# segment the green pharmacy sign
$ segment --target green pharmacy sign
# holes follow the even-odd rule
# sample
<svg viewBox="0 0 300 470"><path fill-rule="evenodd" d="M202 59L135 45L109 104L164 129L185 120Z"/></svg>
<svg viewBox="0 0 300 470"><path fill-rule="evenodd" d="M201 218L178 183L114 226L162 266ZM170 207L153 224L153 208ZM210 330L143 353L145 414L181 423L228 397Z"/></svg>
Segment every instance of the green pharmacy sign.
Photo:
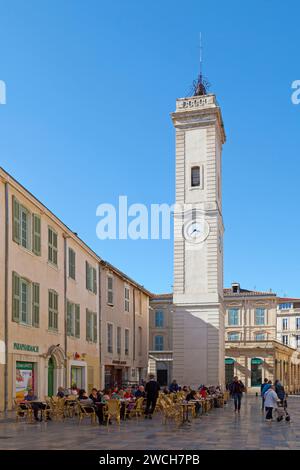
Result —
<svg viewBox="0 0 300 470"><path fill-rule="evenodd" d="M39 347L37 346L35 346L24 344L14 342L13 344L13 348L20 351L34 352L37 353L39 352Z"/></svg>

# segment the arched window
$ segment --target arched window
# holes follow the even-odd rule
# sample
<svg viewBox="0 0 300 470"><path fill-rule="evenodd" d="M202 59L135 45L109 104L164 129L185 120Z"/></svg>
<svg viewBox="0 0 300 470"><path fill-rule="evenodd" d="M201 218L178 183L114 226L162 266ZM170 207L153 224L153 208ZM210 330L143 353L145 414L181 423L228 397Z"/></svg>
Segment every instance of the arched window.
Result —
<svg viewBox="0 0 300 470"><path fill-rule="evenodd" d="M198 166L193 166L191 169L191 186L194 187L200 186L200 167Z"/></svg>

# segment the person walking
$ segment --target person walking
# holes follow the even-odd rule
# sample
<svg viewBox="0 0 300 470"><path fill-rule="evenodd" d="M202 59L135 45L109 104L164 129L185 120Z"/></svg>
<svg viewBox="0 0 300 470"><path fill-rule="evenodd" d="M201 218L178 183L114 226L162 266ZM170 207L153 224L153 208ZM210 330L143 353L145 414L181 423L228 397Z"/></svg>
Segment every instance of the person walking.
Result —
<svg viewBox="0 0 300 470"><path fill-rule="evenodd" d="M264 412L264 389L265 385L269 384L268 383L268 379L266 378L265 378L263 383L261 385L261 390L262 406L262 412Z"/></svg>
<svg viewBox="0 0 300 470"><path fill-rule="evenodd" d="M271 387L267 389L267 390L264 395L265 403L266 414L266 418L267 422L272 422L272 417L273 409L276 409L278 406L279 398L276 392L275 391L275 386L271 384Z"/></svg>
<svg viewBox="0 0 300 470"><path fill-rule="evenodd" d="M158 396L160 388L160 387L159 383L155 380L154 374L150 374L149 379L149 383L148 381L145 388L146 396L146 403L145 418L147 418L152 419L152 415L155 409L156 403Z"/></svg>
<svg viewBox="0 0 300 470"><path fill-rule="evenodd" d="M284 408L288 408L287 407L286 395L284 387L279 380L276 380L274 384L275 388L275 392L276 392L281 404Z"/></svg>
<svg viewBox="0 0 300 470"><path fill-rule="evenodd" d="M240 413L241 405L242 395L245 390L245 386L241 380L239 380L237 376L235 376L233 381L230 385L229 389L232 396L234 400L234 411Z"/></svg>

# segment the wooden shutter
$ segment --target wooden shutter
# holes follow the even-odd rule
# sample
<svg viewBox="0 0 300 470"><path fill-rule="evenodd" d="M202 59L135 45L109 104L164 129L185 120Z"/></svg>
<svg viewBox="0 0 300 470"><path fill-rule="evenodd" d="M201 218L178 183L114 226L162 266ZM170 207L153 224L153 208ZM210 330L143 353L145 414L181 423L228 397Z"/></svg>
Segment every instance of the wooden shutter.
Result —
<svg viewBox="0 0 300 470"><path fill-rule="evenodd" d="M90 268L88 263L86 260L86 289L90 290Z"/></svg>
<svg viewBox="0 0 300 470"><path fill-rule="evenodd" d="M19 244L20 244L20 205L16 198L13 195L13 240Z"/></svg>
<svg viewBox="0 0 300 470"><path fill-rule="evenodd" d="M35 327L39 327L39 321L40 301L40 285L37 283L33 283L32 286L32 325Z"/></svg>
<svg viewBox="0 0 300 470"><path fill-rule="evenodd" d="M86 339L87 341L91 341L90 334L90 313L88 309L86 309Z"/></svg>
<svg viewBox="0 0 300 470"><path fill-rule="evenodd" d="M34 213L32 217L33 225L33 252L38 256L42 255L41 254L41 219L39 215L35 214Z"/></svg>
<svg viewBox="0 0 300 470"><path fill-rule="evenodd" d="M97 343L97 315L95 312L92 316L93 320L93 342Z"/></svg>
<svg viewBox="0 0 300 470"><path fill-rule="evenodd" d="M69 277L75 280L75 253L73 249L69 248Z"/></svg>
<svg viewBox="0 0 300 470"><path fill-rule="evenodd" d="M93 291L96 295L97 293L97 273L95 268L92 268L93 278Z"/></svg>
<svg viewBox="0 0 300 470"><path fill-rule="evenodd" d="M77 304L75 306L75 337L80 338L80 306L81 305Z"/></svg>
<svg viewBox="0 0 300 470"><path fill-rule="evenodd" d="M53 292L53 327L54 329L58 330L58 294L55 292Z"/></svg>
<svg viewBox="0 0 300 470"><path fill-rule="evenodd" d="M69 302L67 302L67 335L69 335L69 337L72 333L71 328L71 324L72 308L72 304Z"/></svg>
<svg viewBox="0 0 300 470"><path fill-rule="evenodd" d="M13 297L12 301L13 305L12 312L12 319L15 323L20 321L20 279L18 275L14 272L13 271L12 284L12 289Z"/></svg>

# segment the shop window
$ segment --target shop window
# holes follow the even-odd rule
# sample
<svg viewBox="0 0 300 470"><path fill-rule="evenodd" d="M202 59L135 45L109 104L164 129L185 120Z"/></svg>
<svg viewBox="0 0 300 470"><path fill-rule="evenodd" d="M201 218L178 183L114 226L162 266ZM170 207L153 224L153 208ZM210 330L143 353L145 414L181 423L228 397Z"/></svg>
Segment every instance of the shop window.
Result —
<svg viewBox="0 0 300 470"><path fill-rule="evenodd" d="M251 386L253 387L257 387L261 385L262 383L262 365L263 361L259 358L252 358L251 361Z"/></svg>

